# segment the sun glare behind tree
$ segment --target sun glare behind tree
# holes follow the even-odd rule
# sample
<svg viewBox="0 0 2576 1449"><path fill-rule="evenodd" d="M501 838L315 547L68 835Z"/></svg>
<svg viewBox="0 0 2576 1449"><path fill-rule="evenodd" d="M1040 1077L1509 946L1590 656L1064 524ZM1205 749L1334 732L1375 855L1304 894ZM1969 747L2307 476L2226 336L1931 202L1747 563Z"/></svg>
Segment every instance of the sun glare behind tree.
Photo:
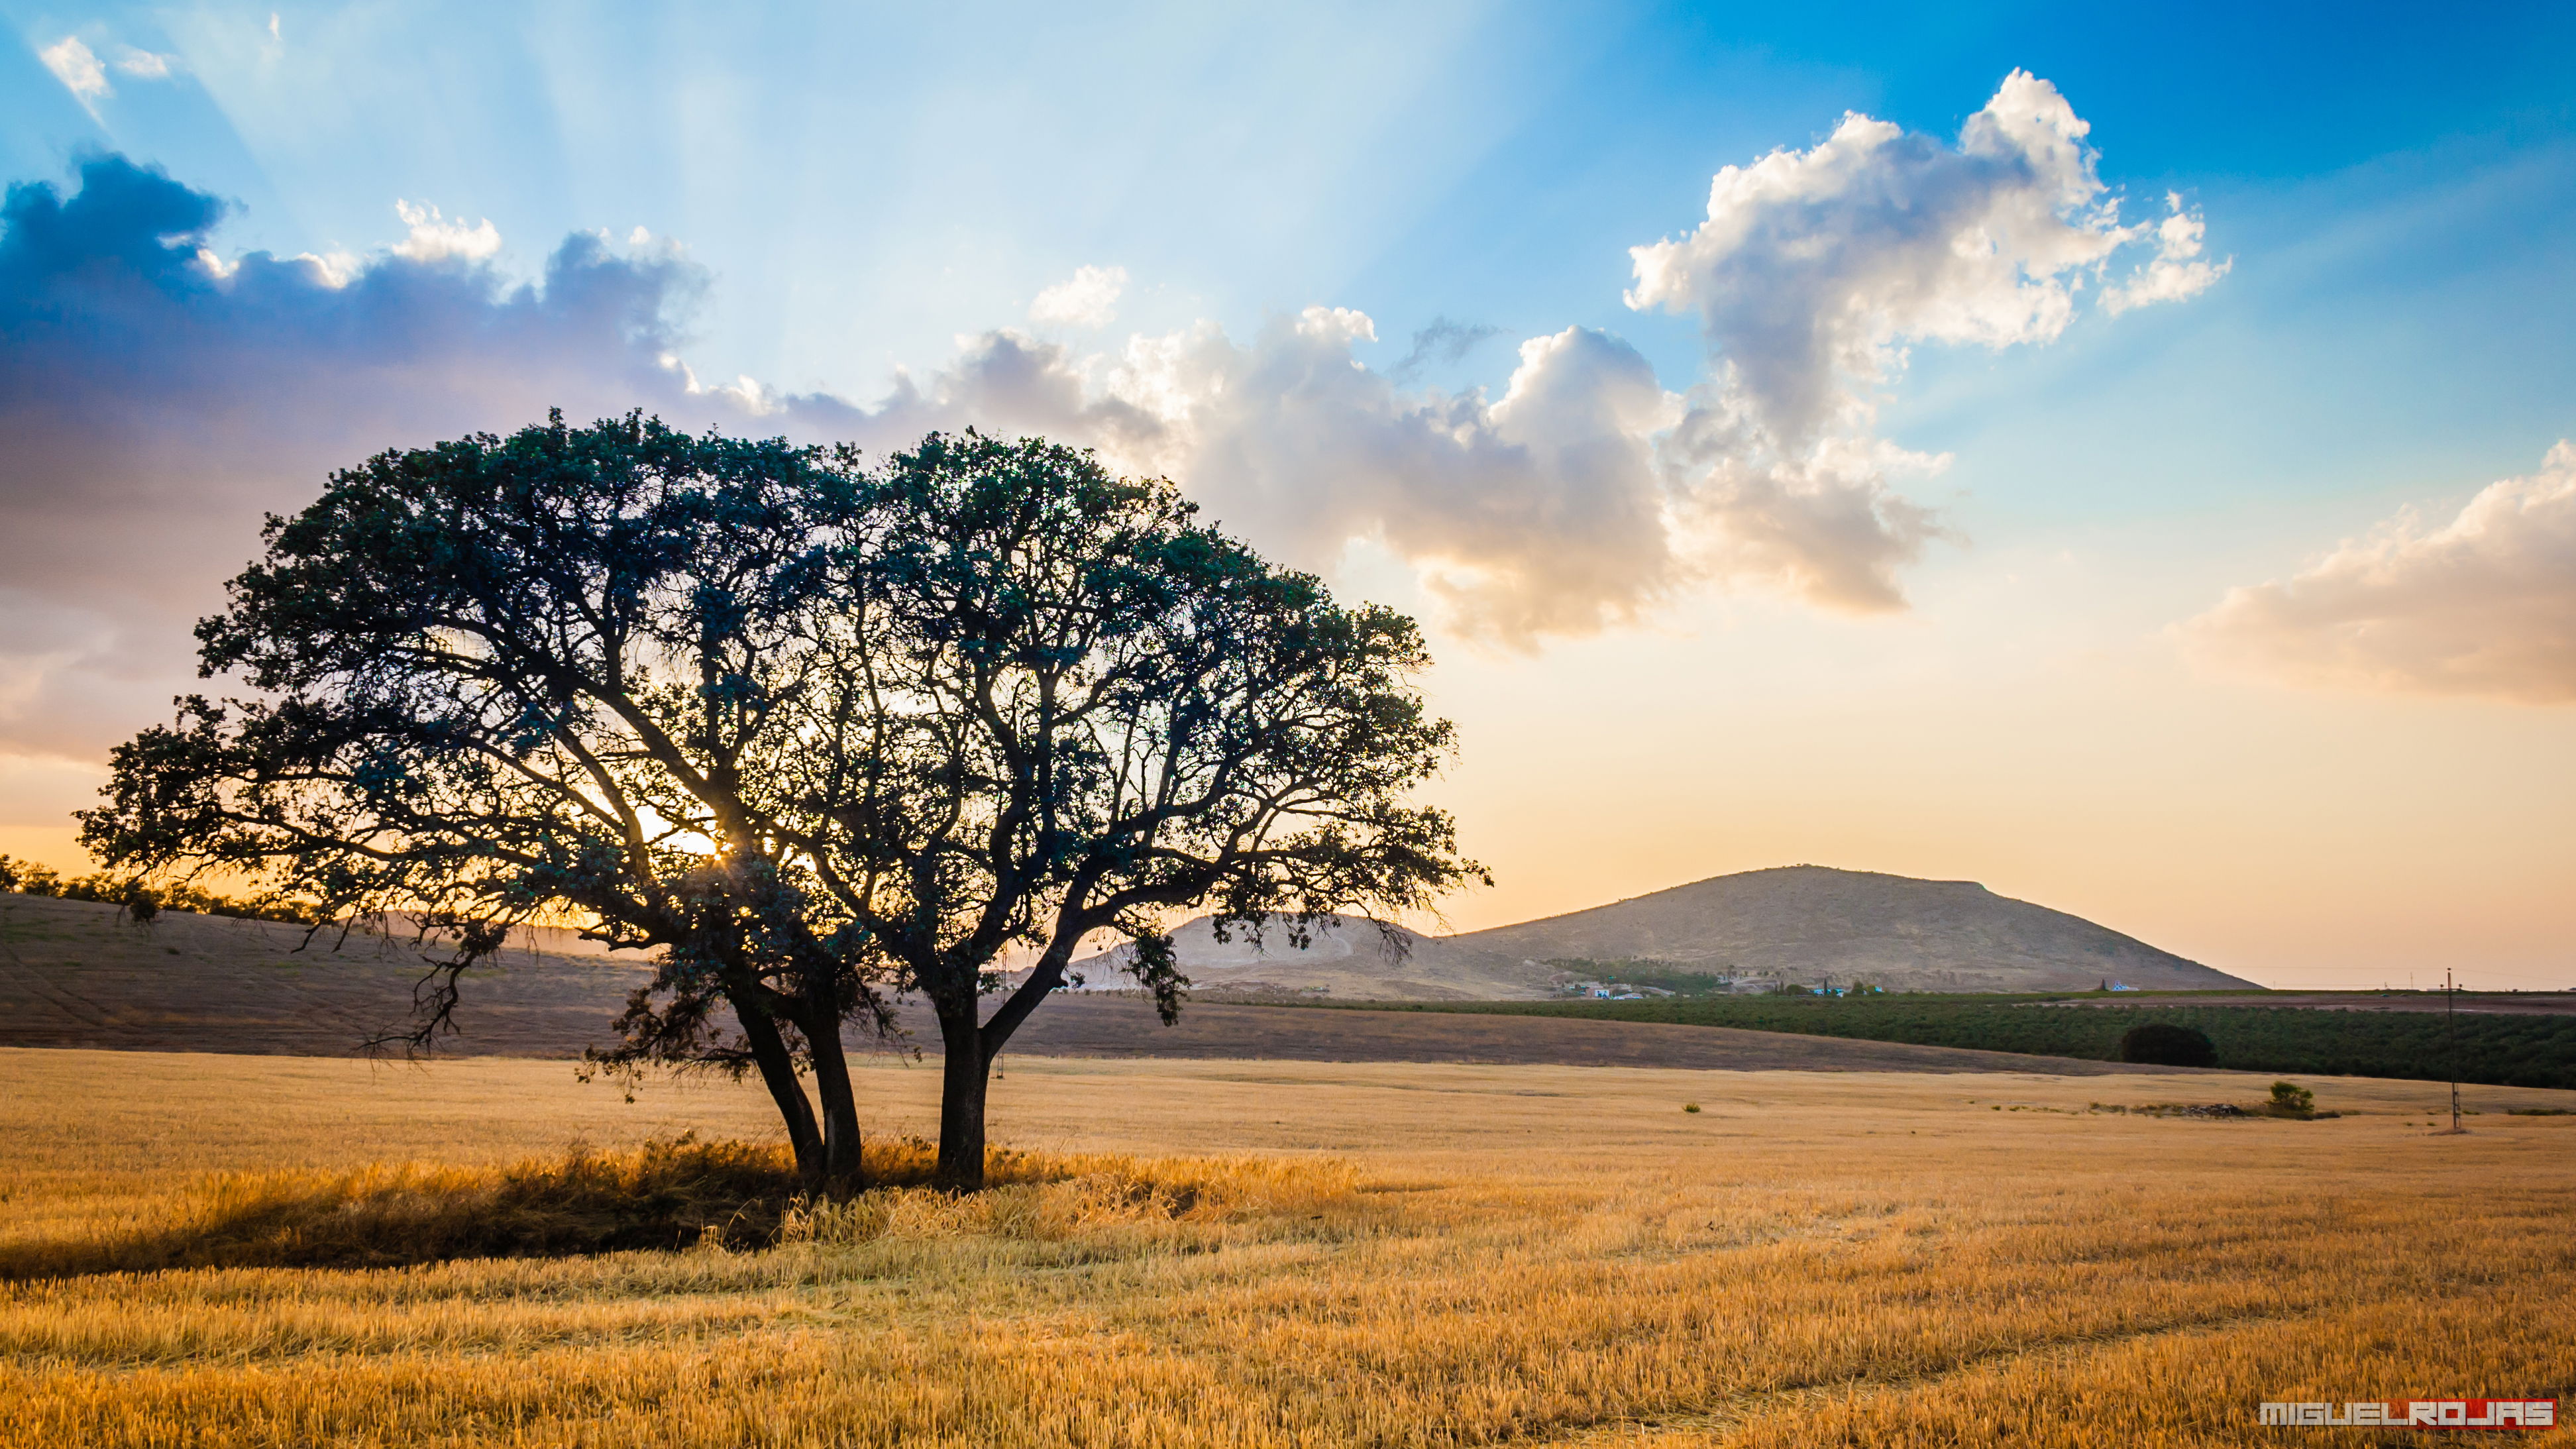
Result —
<svg viewBox="0 0 2576 1449"><path fill-rule="evenodd" d="M946 1054L939 1177L954 1187L983 1180L985 1079L994 1055L1053 987L1085 934L1114 929L1140 941L1134 969L1170 1018L1183 990L1161 924L1203 903L1257 931L1277 915L1293 935L1322 912L1413 910L1471 875L1446 814L1410 802L1451 748L1409 683L1426 659L1412 621L1379 608L1341 609L1314 578L1276 570L1238 542L1198 524L1169 483L1118 480L1071 448L939 435L871 472L853 451L680 434L640 415L579 429L550 424L369 459L296 518L270 520L267 557L233 582L230 609L199 626L203 672L247 685L244 699L185 698L177 721L118 747L106 807L84 813L84 844L109 864L168 877L246 872L328 920L400 912L447 946L423 984L410 1045L427 1048L452 1027L463 970L494 955L513 926L575 918L599 941L656 959L596 1063L758 1072L810 1180L855 1183L863 1159L843 1030L892 1030L894 995L919 990L933 1002ZM998 958L1034 948L1038 965L986 1015Z"/></svg>

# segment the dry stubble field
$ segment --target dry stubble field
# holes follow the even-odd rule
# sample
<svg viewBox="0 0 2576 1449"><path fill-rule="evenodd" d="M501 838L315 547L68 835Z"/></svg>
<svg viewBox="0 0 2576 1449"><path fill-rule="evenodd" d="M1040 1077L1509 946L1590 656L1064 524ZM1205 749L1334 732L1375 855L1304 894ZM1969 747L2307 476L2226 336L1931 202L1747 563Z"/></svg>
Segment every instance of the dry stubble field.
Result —
<svg viewBox="0 0 2576 1449"><path fill-rule="evenodd" d="M2429 1134L2439 1086L2321 1080L2318 1105L2361 1114L2321 1122L2178 1120L2092 1112L2089 1104L2256 1099L2264 1082L2236 1077L1736 1073L1529 1066L1018 1060L995 1090L996 1135L1073 1173L959 1203L913 1191L809 1218L783 1245L367 1270L234 1268L0 1282L0 1443L11 1445L1736 1445L2417 1443L2372 1431L2256 1429L2258 1400L2576 1395L2576 1116L2504 1116L2506 1106L2576 1106L2571 1094L2472 1088L2469 1136ZM651 1088L633 1106L555 1063L482 1058L416 1069L327 1060L0 1050L0 1260L166 1227L256 1179L414 1158L469 1165L680 1131L760 1136L761 1100L734 1087ZM885 1131L927 1122L935 1073L882 1065L864 1079Z"/></svg>

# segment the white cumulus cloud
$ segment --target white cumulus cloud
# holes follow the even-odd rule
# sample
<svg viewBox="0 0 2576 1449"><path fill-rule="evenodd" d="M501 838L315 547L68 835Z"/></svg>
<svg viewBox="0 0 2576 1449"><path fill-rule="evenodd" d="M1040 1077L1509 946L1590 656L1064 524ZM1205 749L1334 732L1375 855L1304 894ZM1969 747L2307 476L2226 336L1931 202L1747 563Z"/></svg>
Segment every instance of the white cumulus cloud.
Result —
<svg viewBox="0 0 2576 1449"><path fill-rule="evenodd" d="M2477 695L2543 703L2576 703L2576 447L2563 439L2547 453L2539 472L2488 485L2445 525L2429 528L2412 512L2401 514L2286 580L2233 589L2216 608L2183 626L2185 641L2203 654L2299 683L2439 695Z"/></svg>
<svg viewBox="0 0 2576 1449"><path fill-rule="evenodd" d="M2094 204L2104 191L2083 138L2089 128L2048 83L2016 71L1965 128L1956 148L1869 117L1849 114L1825 141L1804 152L1776 151L1747 167L1727 166L1713 179L1706 221L1689 235L1631 249L1637 282L1628 305L1693 313L1765 425L1790 441L1810 438L1833 424L1858 400L1854 385L1876 382L1902 363L1900 343L1925 339L1996 347L2055 338L2073 315L2070 275L2106 257L2123 239L2115 221Z"/></svg>
<svg viewBox="0 0 2576 1449"><path fill-rule="evenodd" d="M91 107L95 101L112 94L105 67L87 45L76 36L67 36L38 52L40 60L85 107Z"/></svg>
<svg viewBox="0 0 2576 1449"><path fill-rule="evenodd" d="M1998 348L2052 341L2073 321L2084 285L2148 228L2123 228L2086 139L2090 128L2049 82L2015 70L1952 144L1852 113L1820 144L1721 169L1711 184L1706 220L1690 233L1634 248L1629 306L1695 316L1712 364L1661 456L1696 513L1715 529L1719 554L1829 606L1864 611L1902 607L1895 571L1939 531L1933 516L1889 487L1892 474L1937 472L1946 460L1906 451L1875 436L1879 392L1905 369L1908 346L1921 341ZM2176 207L2157 263L2202 271L2138 284L2127 305L2181 298L2215 280L2208 263L2191 263L2200 246L2200 220Z"/></svg>
<svg viewBox="0 0 2576 1449"><path fill-rule="evenodd" d="M169 78L173 57L126 46L121 48L114 67L121 73L134 78L154 80Z"/></svg>
<svg viewBox="0 0 2576 1449"><path fill-rule="evenodd" d="M427 263L455 259L471 263L485 261L499 253L502 238L488 217L469 229L461 219L451 221L442 217L438 207L397 200L395 210L409 229L406 239L392 249L395 255L417 262Z"/></svg>
<svg viewBox="0 0 2576 1449"><path fill-rule="evenodd" d="M1032 302L1028 316L1035 323L1089 327L1105 326L1115 319L1115 307L1129 279L1124 267L1085 266L1079 267L1071 278L1042 290Z"/></svg>
<svg viewBox="0 0 2576 1449"><path fill-rule="evenodd" d="M1939 473L1949 462L1878 436L1876 402L1917 341L2003 347L2048 342L2070 325L2082 293L2127 246L2155 245L2149 266L2196 261L2201 223L2177 204L2164 226L2123 226L2085 141L2087 126L2048 83L2016 71L1952 144L1853 115L1813 149L1777 152L1713 178L1707 221L1685 236L1636 248L1633 305L1695 314L1710 348L1706 375L1675 395L1626 342L1580 327L1529 340L1500 399L1409 387L1412 357L1385 371L1363 365L1375 324L1358 311L1313 306L1238 341L1209 322L1091 357L1012 332L986 333L950 368L902 378L875 409L817 396L783 402L816 432L898 447L929 427L1038 432L1095 446L1120 466L1167 474L1252 538L1308 567L1327 568L1355 538L1373 541L1417 566L1456 631L1516 647L1631 621L1694 582L1764 586L1847 612L1902 609L1901 573L1944 528L1896 484ZM1087 269L1041 298L1040 320L1102 319L1125 274ZM2134 302L2187 295L2176 282Z"/></svg>
<svg viewBox="0 0 2576 1449"><path fill-rule="evenodd" d="M1217 518L1298 566L1327 570L1354 539L1372 539L1418 567L1457 633L1520 648L1546 634L1587 633L1637 616L1695 573L1677 541L1671 501L1655 468L1652 438L1680 409L1633 347L1580 327L1527 342L1502 398L1409 391L1359 361L1354 349L1376 337L1372 319L1352 309L1310 307L1238 342L1213 323L1129 340L1120 351L1092 358L1015 332L986 333L955 364L924 376L902 375L893 394L872 409L822 395L785 401L801 432L880 448L905 447L930 428L1040 434L1097 448L1118 469L1175 477Z"/></svg>
<svg viewBox="0 0 2576 1449"><path fill-rule="evenodd" d="M2156 255L2137 269L2128 279L2106 291L2102 307L2114 315L2138 306L2188 299L2207 289L2230 269L2233 259L2214 262L2202 258L2206 227L2198 213L2187 210L2179 193L2168 193L2169 216L2151 228L2157 247ZM2148 232L2147 226L2141 223L2132 234Z"/></svg>
<svg viewBox="0 0 2576 1449"><path fill-rule="evenodd" d="M670 322L700 284L696 271L667 253L617 255L588 233L566 238L535 284L517 285L472 258L481 241L353 257L218 256L210 241L225 205L152 169L110 155L83 162L77 191L13 185L0 206L0 481L0 703L0 752L88 756L163 713L171 693L190 686L189 620L221 602L220 581L255 556L260 515L302 506L330 473L381 449L536 422L551 402L584 419L644 406L692 428L736 419L725 399L693 397L663 359L675 345Z"/></svg>
<svg viewBox="0 0 2576 1449"><path fill-rule="evenodd" d="M638 231L620 256L601 234L575 233L524 283L501 274L499 229L401 201L405 238L386 252L293 257L217 252L218 200L117 156L84 162L78 192L15 185L0 212L0 546L1 614L34 622L0 648L0 750L95 751L186 682L186 619L220 599L216 584L251 555L262 510L291 511L334 468L381 449L532 422L553 405L580 419L645 408L677 424L900 449L933 428L1047 436L1097 448L1115 468L1171 476L1225 525L1298 566L1327 571L1363 542L1414 566L1452 631L1512 648L1632 622L1698 585L1766 587L1849 611L1902 608L1901 574L1942 528L1897 486L1946 464L1878 435L1874 407L1916 342L1998 347L2053 339L2124 247L2153 249L2123 285L2141 302L2182 296L2207 282L2155 281L2157 265L2203 266L2199 218L2179 208L2158 227L2119 225L2074 111L2046 83L2016 72L1953 143L1850 116L1823 142L1718 173L1705 224L1636 250L1634 304L1692 314L1707 340L1706 367L1669 389L1634 346L1595 328L1569 327L1525 339L1499 393L1417 386L1426 357L1461 357L1494 329L1442 318L1383 368L1371 317L1315 305L1234 336L1211 321L1089 349L1005 327L980 333L947 365L898 375L877 400L778 392L756 378L703 386L685 363L678 323L706 278L675 246ZM1123 268L1086 266L1036 299L1035 325L1107 326L1129 279Z"/></svg>
<svg viewBox="0 0 2576 1449"><path fill-rule="evenodd" d="M1652 439L1679 411L1641 354L1609 335L1576 327L1525 342L1502 398L1407 391L1357 362L1352 349L1375 334L1359 312L1318 307L1273 323L1242 346L1211 328L1132 343L1107 380L1107 392L1156 421L1125 447L1190 486L1213 510L1313 567L1328 564L1352 538L1371 538L1417 565L1459 632L1523 648L1543 634L1585 633L1632 618L1668 593L1689 571L1674 537L1671 503L1655 471Z"/></svg>

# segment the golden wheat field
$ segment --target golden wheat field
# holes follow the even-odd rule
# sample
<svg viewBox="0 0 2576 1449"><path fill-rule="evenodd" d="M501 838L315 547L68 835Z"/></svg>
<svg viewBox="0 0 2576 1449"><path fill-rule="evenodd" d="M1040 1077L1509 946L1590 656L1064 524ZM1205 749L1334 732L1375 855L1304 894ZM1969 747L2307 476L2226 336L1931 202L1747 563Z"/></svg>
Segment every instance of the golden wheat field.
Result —
<svg viewBox="0 0 2576 1449"><path fill-rule="evenodd" d="M2192 1120L2095 1111L2094 1106L2260 1099L2268 1078L1681 1072L1595 1068L1013 1060L994 1094L995 1135L1016 1149L996 1189L960 1201L905 1187L773 1213L757 1234L712 1229L684 1248L382 1267L140 1266L309 1260L339 1239L489 1211L493 1193L585 1173L628 1191L678 1133L761 1142L764 1102L732 1085L649 1085L633 1104L556 1063L482 1059L416 1067L280 1058L0 1050L0 1442L9 1445L1155 1446L1356 1445L2207 1445L2431 1442L2378 1430L2256 1428L2260 1400L2576 1395L2576 1117L2507 1115L2508 1107L2572 1107L2571 1094L2473 1088L2469 1135L2432 1134L2438 1085L2313 1080L2330 1121ZM881 1167L900 1168L929 1117L936 1072L883 1064L867 1071ZM258 1221L267 1258L202 1248L217 1227Z"/></svg>

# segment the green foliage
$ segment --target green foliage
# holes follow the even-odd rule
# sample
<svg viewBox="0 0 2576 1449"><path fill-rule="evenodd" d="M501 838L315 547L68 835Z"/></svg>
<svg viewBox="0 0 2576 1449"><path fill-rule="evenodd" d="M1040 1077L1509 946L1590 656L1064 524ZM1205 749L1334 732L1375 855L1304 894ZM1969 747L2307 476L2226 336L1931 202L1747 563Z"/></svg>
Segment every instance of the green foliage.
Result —
<svg viewBox="0 0 2576 1449"><path fill-rule="evenodd" d="M609 946L653 951L657 967L593 1066L695 1065L761 1073L807 1166L826 1177L857 1170L857 1123L840 1035L850 1021L891 1029L890 994L915 989L932 998L952 1063L942 1121L964 1185L981 1171L981 1072L1091 931L1122 930L1168 1019L1186 986L1157 930L1169 913L1204 906L1256 933L1277 916L1293 940L1325 913L1408 910L1480 872L1457 854L1450 817L1411 799L1453 749L1410 681L1428 661L1413 621L1378 607L1341 608L1313 577L1276 568L1195 517L1168 481L1115 479L1088 454L1042 441L937 436L870 469L853 450L680 434L638 414L576 430L556 415L544 426L382 455L335 475L321 500L266 527L267 556L233 581L229 609L199 624L202 673L246 683L248 698L182 700L178 720L117 748L107 806L83 813L83 844L107 864L168 888L208 875L250 878L331 918L401 911L456 947L421 989L413 1047L449 1031L462 977L522 924L573 917ZM1011 947L1037 948L1037 966L986 1021L976 1018ZM799 1074L808 1071L822 1102L820 1135Z"/></svg>
<svg viewBox="0 0 2576 1449"><path fill-rule="evenodd" d="M2314 1112L2313 1092L2287 1080L2277 1080L2271 1085L2269 1106L2280 1114L2304 1116Z"/></svg>
<svg viewBox="0 0 2576 1449"><path fill-rule="evenodd" d="M2117 1062L2121 1035L2142 1021L2167 1022L2204 1032L2216 1047L2218 1067L2232 1070L2444 1080L2453 1070L2444 1032L2456 1031L2459 1081L2560 1089L2576 1088L2576 1017L2538 1014L2463 1014L2447 1027L2441 1013L2266 1007L2254 1004L2101 1007L2047 1004L2064 996L1906 993L1844 999L1769 995L1650 1000L1384 1004L1312 1003L1312 1008L1483 1012L1719 1026Z"/></svg>
<svg viewBox="0 0 2576 1449"><path fill-rule="evenodd" d="M1138 939L1140 979L1170 1016L1183 982L1157 932L1171 910L1211 904L1221 929L1261 930L1276 915L1293 941L1326 912L1417 909L1477 871L1457 856L1450 818L1408 798L1447 761L1454 732L1426 711L1410 677L1429 662L1415 623L1384 608L1338 606L1315 577L1273 567L1239 541L1202 524L1168 481L1114 479L1089 454L1031 439L1010 443L971 435L930 437L870 480L865 549L854 551L844 587L866 613L843 664L880 704L853 720L869 782L835 839L838 855L871 892L859 914L945 1014L973 1001L976 970L1009 943L1041 948L1035 988L1042 994L1084 934L1109 928ZM1024 999L996 1013L995 1051Z"/></svg>
<svg viewBox="0 0 2576 1449"><path fill-rule="evenodd" d="M2172 1022L2150 1021L2132 1027L2121 1036L2119 1060L2128 1063L2188 1067L2207 1067L2215 1065L2217 1058L2215 1047L2206 1033L2193 1027Z"/></svg>
<svg viewBox="0 0 2576 1449"><path fill-rule="evenodd" d="M1694 997L1722 994L1731 988L1728 977L1719 974L1677 966L1670 963L1629 960L1606 961L1583 958L1553 959L1546 964L1583 978L1602 982L1662 989L1679 996Z"/></svg>
<svg viewBox="0 0 2576 1449"><path fill-rule="evenodd" d="M426 1048L451 1027L462 974L496 952L513 926L576 917L611 946L659 950L656 978L631 999L616 1060L759 1070L814 1171L855 1169L856 1130L841 1064L843 1022L884 1018L882 955L824 884L829 866L800 840L839 799L798 791L785 769L836 697L827 642L842 610L834 572L863 493L848 456L785 444L682 435L637 415L576 430L555 416L548 425L384 454L333 475L322 497L294 517L268 519L265 557L230 582L227 610L198 624L202 674L241 682L244 698L185 698L173 725L146 731L114 751L107 805L82 813L84 846L109 866L170 890L207 877L246 878L331 920L400 913L454 948L417 993L418 1021L391 1040ZM810 1067L824 1094L826 1143L796 1075Z"/></svg>

